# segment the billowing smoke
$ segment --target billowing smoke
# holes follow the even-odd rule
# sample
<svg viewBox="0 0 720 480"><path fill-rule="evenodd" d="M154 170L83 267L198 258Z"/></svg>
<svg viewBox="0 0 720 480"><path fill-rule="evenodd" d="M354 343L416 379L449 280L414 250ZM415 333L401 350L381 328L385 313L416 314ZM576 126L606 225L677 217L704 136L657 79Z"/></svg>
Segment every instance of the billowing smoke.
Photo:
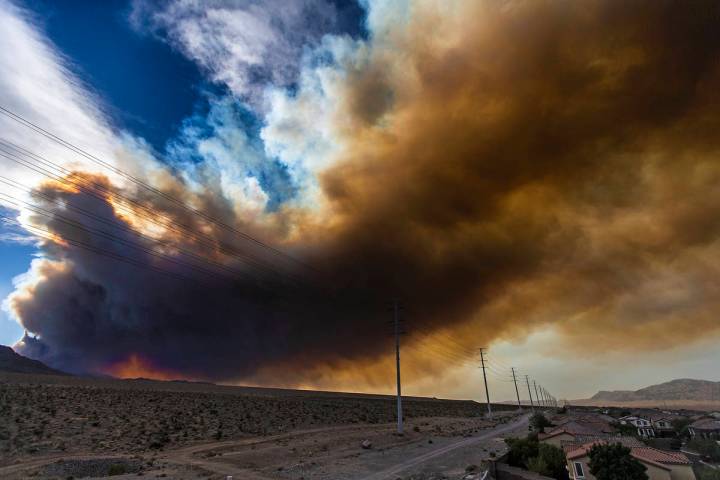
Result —
<svg viewBox="0 0 720 480"><path fill-rule="evenodd" d="M33 224L52 233L31 273L7 303L29 332L39 335L20 346L53 365L75 371L111 371L131 359L142 359L148 369L192 378L311 385L379 385L392 379L376 367L387 360L391 342L388 305L398 297L405 307L410 376L442 369L421 353L435 335L452 335L452 341L468 347L517 336L551 324L565 335L568 350L659 349L720 333L720 136L720 3L716 1L448 2L425 1L402 9L371 1L368 17L369 39L327 38L319 50L334 61L306 62L296 92L269 91L270 110L261 136L302 187L313 193L248 219L224 196L167 175L155 187L273 245L298 261L278 255L143 188L114 186L100 176L86 176L111 192L100 198L50 182L36 189L35 198L51 215L30 212ZM64 216L98 231L116 223L123 241L89 233L64 221ZM153 227L142 212L149 211L183 228ZM74 213L78 207L92 212L102 223ZM144 267L107 257L130 258ZM118 193L137 202L123 205ZM263 265L242 260L248 254Z"/></svg>

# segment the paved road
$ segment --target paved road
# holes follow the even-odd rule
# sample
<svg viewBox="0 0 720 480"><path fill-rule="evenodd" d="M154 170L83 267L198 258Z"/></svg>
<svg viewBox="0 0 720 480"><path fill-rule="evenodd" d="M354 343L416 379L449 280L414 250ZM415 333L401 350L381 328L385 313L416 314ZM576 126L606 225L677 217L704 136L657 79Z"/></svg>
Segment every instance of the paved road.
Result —
<svg viewBox="0 0 720 480"><path fill-rule="evenodd" d="M477 436L463 439L414 457L394 466L373 474L362 479L363 480L377 480L396 479L398 474L422 464L427 461L445 455L454 450L472 445L510 432L528 424L529 415L524 415L520 419L508 424L498 426Z"/></svg>

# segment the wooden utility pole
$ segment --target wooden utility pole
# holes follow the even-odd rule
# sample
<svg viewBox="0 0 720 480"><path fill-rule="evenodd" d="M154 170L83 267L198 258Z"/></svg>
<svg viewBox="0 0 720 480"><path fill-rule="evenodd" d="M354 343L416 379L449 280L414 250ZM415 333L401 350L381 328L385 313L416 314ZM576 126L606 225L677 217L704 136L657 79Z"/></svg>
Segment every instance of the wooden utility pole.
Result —
<svg viewBox="0 0 720 480"><path fill-rule="evenodd" d="M397 392L397 430L398 434L403 434L403 419L402 410L401 387L400 362L400 330L397 298L394 302L394 327L395 335L396 357L396 370Z"/></svg>
<svg viewBox="0 0 720 480"><path fill-rule="evenodd" d="M484 361L484 348L480 348L481 363L481 367L483 372L484 383L486 394L488 414L489 418L492 416L492 412L490 402L489 393L486 375L486 369Z"/></svg>
<svg viewBox="0 0 720 480"><path fill-rule="evenodd" d="M533 399L531 393L530 385L529 383L529 379L528 375L525 375L526 382L532 411L534 412L535 410Z"/></svg>
<svg viewBox="0 0 720 480"><path fill-rule="evenodd" d="M519 395L519 391L518 389L516 377L514 367L511 367L512 375L517 397L518 405L519 409L522 410L522 407Z"/></svg>

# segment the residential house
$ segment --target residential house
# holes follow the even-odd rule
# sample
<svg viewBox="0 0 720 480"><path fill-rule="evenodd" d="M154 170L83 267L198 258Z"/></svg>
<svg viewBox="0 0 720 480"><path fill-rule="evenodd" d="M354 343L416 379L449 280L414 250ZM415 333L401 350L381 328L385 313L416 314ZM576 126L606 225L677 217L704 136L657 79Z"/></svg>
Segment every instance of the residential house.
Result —
<svg viewBox="0 0 720 480"><path fill-rule="evenodd" d="M538 434L538 440L543 443L551 444L557 447L561 447L563 442L574 442L578 436L588 437L586 436L599 437L607 434L595 426L581 423L573 420L556 427L548 432Z"/></svg>
<svg viewBox="0 0 720 480"><path fill-rule="evenodd" d="M634 425L637 429L637 434L639 437L646 438L655 437L655 433L650 419L643 417L632 415L620 417L619 422L622 425Z"/></svg>
<svg viewBox="0 0 720 480"><path fill-rule="evenodd" d="M696 480L690 461L684 454L664 451L644 446L637 447L630 447L632 457L636 459L646 467L646 474L650 480ZM595 476L590 473L589 464L589 456L590 448L599 442L593 442L565 451L571 480L595 480Z"/></svg>
<svg viewBox="0 0 720 480"><path fill-rule="evenodd" d="M661 414L651 414L649 417L652 424L653 429L656 436L661 437L668 437L675 436L675 431L672 422L675 417L671 415Z"/></svg>
<svg viewBox="0 0 720 480"><path fill-rule="evenodd" d="M712 418L702 418L695 421L688 426L688 431L693 438L712 438L717 440L720 439L720 420Z"/></svg>

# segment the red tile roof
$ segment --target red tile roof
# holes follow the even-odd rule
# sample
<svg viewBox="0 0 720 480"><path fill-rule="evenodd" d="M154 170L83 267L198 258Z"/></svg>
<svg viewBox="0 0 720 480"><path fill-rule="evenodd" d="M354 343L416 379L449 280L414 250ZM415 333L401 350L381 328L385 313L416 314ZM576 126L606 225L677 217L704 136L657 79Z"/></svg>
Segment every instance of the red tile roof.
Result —
<svg viewBox="0 0 720 480"><path fill-rule="evenodd" d="M668 465L691 465L688 459L684 454L680 453L668 452L649 447L630 447L631 455L638 460L649 463L664 469L669 469ZM571 460L583 457L589 454L590 449L595 445L608 443L605 439L599 441L591 442L583 445L566 453L568 460Z"/></svg>
<svg viewBox="0 0 720 480"><path fill-rule="evenodd" d="M631 449L632 455L639 459L644 459L664 464L673 464L688 465L691 463L684 454L664 451L649 447L633 447Z"/></svg>
<svg viewBox="0 0 720 480"><path fill-rule="evenodd" d="M619 443L626 447L643 447L646 445L634 437L624 436L614 436L606 434L593 436L576 436L574 440L565 441L561 441L561 448L567 453L577 449L587 444L606 443Z"/></svg>

